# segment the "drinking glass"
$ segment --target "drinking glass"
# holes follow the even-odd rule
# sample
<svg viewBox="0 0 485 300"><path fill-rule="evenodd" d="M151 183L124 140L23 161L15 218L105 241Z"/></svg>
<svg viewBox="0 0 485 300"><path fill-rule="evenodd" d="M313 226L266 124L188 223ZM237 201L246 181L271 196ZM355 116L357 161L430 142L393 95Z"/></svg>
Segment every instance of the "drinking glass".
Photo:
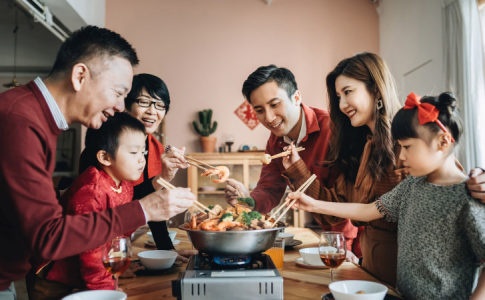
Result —
<svg viewBox="0 0 485 300"><path fill-rule="evenodd" d="M334 269L339 267L345 260L346 256L346 243L345 238L342 232L322 232L320 238L319 247L319 251L320 257L322 261L326 266L330 268L331 272L331 282L334 282Z"/></svg>
<svg viewBox="0 0 485 300"><path fill-rule="evenodd" d="M115 238L104 246L103 245L102 256L103 263L107 271L113 275L115 279L115 290L118 290L118 278L121 274L127 270L130 265L131 261L132 252L130 238L125 236L121 236Z"/></svg>
<svg viewBox="0 0 485 300"><path fill-rule="evenodd" d="M283 269L284 257L285 241L282 239L277 239L272 247L265 252L264 253L270 256L276 268L279 270Z"/></svg>

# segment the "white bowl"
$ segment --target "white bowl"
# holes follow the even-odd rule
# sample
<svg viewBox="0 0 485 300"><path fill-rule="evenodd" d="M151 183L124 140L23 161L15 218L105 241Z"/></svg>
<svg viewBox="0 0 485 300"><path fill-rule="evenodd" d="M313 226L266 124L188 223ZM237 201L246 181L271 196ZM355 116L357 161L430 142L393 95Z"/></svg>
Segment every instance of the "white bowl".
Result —
<svg viewBox="0 0 485 300"><path fill-rule="evenodd" d="M138 253L138 256L143 266L148 269L155 270L166 269L171 267L175 261L178 254L174 251L160 250L152 250L150 251L146 251Z"/></svg>
<svg viewBox="0 0 485 300"><path fill-rule="evenodd" d="M169 235L172 242L173 244L176 234L177 236L177 232L172 230L168 230Z"/></svg>
<svg viewBox="0 0 485 300"><path fill-rule="evenodd" d="M285 240L285 245L290 245L293 241L294 236L296 235L289 233L280 232L278 235L278 238L281 238Z"/></svg>
<svg viewBox="0 0 485 300"><path fill-rule="evenodd" d="M123 292L119 291L109 290L92 290L90 291L85 291L72 294L61 299L64 300L124 300L127 298L127 294Z"/></svg>
<svg viewBox="0 0 485 300"><path fill-rule="evenodd" d="M311 248L304 248L299 250L300 254L306 263L317 266L325 266L320 258L319 249L318 247L315 247ZM328 253L333 253L337 250L333 247L321 247L326 249Z"/></svg>
<svg viewBox="0 0 485 300"><path fill-rule="evenodd" d="M149 232L147 232L148 238L149 241L153 243L156 243L154 242L153 233L151 231Z"/></svg>
<svg viewBox="0 0 485 300"><path fill-rule="evenodd" d="M383 300L387 293L388 289L385 285L378 283L369 281L353 280L348 280L346 281L340 281L334 282L329 285L329 288L335 300ZM366 294L355 294L359 291L364 291Z"/></svg>

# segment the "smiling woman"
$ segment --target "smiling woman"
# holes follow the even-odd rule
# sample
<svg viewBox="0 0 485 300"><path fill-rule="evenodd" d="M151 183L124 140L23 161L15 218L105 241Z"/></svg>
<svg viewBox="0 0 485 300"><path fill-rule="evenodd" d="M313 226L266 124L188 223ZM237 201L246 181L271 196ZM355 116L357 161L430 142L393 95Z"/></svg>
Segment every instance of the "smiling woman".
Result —
<svg viewBox="0 0 485 300"><path fill-rule="evenodd" d="M160 177L167 181L171 181L179 168L187 168L188 166L183 156L185 148L179 149L172 146L170 153L164 153L164 147L153 135L157 130L169 109L170 105L170 97L168 89L164 81L156 76L149 74L138 74L133 77L132 89L125 100L125 106L128 113L142 122L145 127L147 135L145 144L147 149L146 158L146 165L143 173L139 179L134 181L134 199L140 199L160 188L156 180ZM159 250L173 250L174 247L168 233L166 222L148 222L149 226L152 231L155 242Z"/></svg>

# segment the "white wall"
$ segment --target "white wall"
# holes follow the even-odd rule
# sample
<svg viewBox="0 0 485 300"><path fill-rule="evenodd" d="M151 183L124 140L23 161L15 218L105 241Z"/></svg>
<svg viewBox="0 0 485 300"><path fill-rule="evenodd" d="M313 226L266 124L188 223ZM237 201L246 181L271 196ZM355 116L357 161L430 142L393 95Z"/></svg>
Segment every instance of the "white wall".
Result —
<svg viewBox="0 0 485 300"><path fill-rule="evenodd" d="M419 95L436 95L443 92L443 56L442 45L443 45L441 24L442 20L442 9L440 0L408 0L404 1L388 0L380 0L378 9L380 24L380 53L388 64L395 78L400 90L400 99L403 103L409 92L414 92Z"/></svg>

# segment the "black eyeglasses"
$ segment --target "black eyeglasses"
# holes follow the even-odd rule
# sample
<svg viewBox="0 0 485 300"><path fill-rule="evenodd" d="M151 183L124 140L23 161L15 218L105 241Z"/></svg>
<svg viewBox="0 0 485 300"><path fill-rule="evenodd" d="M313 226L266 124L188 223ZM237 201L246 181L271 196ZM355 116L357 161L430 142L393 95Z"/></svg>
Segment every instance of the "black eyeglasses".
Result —
<svg viewBox="0 0 485 300"><path fill-rule="evenodd" d="M153 103L155 108L156 109L162 111L166 111L166 109L165 104L161 101L153 101L146 99L136 99L136 103L141 107L149 108Z"/></svg>

